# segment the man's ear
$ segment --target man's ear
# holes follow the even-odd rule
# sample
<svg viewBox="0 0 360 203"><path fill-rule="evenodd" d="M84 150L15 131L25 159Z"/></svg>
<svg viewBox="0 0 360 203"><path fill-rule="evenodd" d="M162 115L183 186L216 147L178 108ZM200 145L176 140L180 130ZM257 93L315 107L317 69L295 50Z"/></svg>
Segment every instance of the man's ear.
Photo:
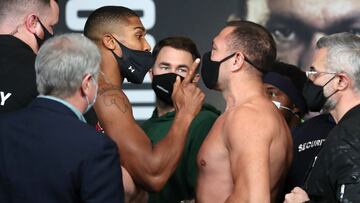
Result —
<svg viewBox="0 0 360 203"><path fill-rule="evenodd" d="M37 30L36 30L38 23L38 17L34 14L36 13L31 13L25 17L25 24L24 24L26 29L30 32L34 34L37 34Z"/></svg>
<svg viewBox="0 0 360 203"><path fill-rule="evenodd" d="M117 53L117 51L116 50L118 46L117 47L117 42L115 40L112 35L108 34L104 34L106 35L103 35L102 39L102 43L104 47L115 52L116 53L119 54L119 56L122 54L120 53L121 54ZM120 52L122 51L121 50L119 46Z"/></svg>
<svg viewBox="0 0 360 203"><path fill-rule="evenodd" d="M233 64L232 65L230 70L234 72L240 70L243 65L245 57L241 52L236 52L235 56L234 57L235 59Z"/></svg>
<svg viewBox="0 0 360 203"><path fill-rule="evenodd" d="M81 86L81 92L82 96L85 96L90 94L90 88L92 77L90 74L86 74L88 75L85 75L82 81Z"/></svg>
<svg viewBox="0 0 360 203"><path fill-rule="evenodd" d="M349 76L347 74L343 73L339 73L338 76L338 82L336 83L338 91L339 90L343 90L349 87L351 80Z"/></svg>

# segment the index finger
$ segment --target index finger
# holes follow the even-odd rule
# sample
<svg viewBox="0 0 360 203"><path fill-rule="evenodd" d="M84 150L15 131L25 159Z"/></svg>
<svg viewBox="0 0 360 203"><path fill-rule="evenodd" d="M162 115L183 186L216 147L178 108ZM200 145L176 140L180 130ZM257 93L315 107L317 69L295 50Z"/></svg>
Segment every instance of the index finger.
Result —
<svg viewBox="0 0 360 203"><path fill-rule="evenodd" d="M200 62L200 58L197 58L193 63L191 66L187 75L182 82L182 84L186 84L191 83L192 79L194 78L196 71L196 70L198 67Z"/></svg>

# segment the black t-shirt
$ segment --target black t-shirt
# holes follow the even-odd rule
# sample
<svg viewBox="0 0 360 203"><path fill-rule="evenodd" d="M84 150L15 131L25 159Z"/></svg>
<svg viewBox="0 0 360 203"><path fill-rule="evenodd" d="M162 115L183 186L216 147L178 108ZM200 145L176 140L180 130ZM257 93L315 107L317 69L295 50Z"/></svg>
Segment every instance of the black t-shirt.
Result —
<svg viewBox="0 0 360 203"><path fill-rule="evenodd" d="M305 178L309 170L310 166L313 161L314 157L317 155L324 144L325 140L329 133L333 128L336 124L331 115L329 114L321 114L306 121L292 130L293 140L294 155L292 164L287 177L285 189L286 193L290 192L295 186L304 186Z"/></svg>
<svg viewBox="0 0 360 203"><path fill-rule="evenodd" d="M34 65L36 56L32 49L25 43L17 38L13 36L9 35L0 35L0 113L8 112L16 110L27 106L38 94L36 86L36 79Z"/></svg>

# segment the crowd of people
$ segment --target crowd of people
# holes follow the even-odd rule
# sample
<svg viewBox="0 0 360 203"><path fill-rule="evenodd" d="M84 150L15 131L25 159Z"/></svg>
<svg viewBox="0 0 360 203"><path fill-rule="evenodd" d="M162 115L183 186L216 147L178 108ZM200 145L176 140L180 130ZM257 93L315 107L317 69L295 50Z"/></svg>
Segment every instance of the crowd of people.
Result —
<svg viewBox="0 0 360 203"><path fill-rule="evenodd" d="M196 202L203 203L238 202L360 202L360 37L353 33L341 32L322 36L311 49L312 58L306 72L294 65L278 61L277 44L270 30L257 23L244 20L228 21L212 41L212 48L201 57L195 43L188 37L170 36L161 40L152 48L145 39L146 31L137 13L128 8L120 6L104 6L93 11L87 19L83 34L69 33L54 36L54 27L60 18L57 0L30 0L24 1L2 0L0 6L0 202L8 203L39 202L157 203ZM134 118L131 104L122 87L124 80L140 85L148 72L156 98L156 105L151 117L140 126ZM200 78L209 89L220 91L227 103L223 113L205 102L205 95L198 85ZM316 117L307 117L310 112L321 112ZM95 116L89 118L83 114L93 111Z"/></svg>

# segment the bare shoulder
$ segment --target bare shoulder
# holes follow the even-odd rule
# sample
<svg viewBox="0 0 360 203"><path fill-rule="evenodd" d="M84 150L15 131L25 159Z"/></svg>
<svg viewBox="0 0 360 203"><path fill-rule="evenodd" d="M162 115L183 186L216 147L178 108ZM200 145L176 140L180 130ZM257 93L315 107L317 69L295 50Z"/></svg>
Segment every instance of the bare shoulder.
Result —
<svg viewBox="0 0 360 203"><path fill-rule="evenodd" d="M263 140L263 141L270 140L276 132L276 123L280 122L279 117L280 115L277 111L273 104L269 101L265 99L260 98L238 106L226 112L224 126L224 135L228 137L226 138L239 140L241 138L248 140L250 139Z"/></svg>
<svg viewBox="0 0 360 203"><path fill-rule="evenodd" d="M101 83L103 84L99 84L98 97L98 103L105 108L115 108L121 112L126 113L132 110L131 107L130 103L127 97L121 88L121 87L117 86L107 83Z"/></svg>
<svg viewBox="0 0 360 203"><path fill-rule="evenodd" d="M131 126L136 126L136 122L133 116L132 108L130 102L120 86L116 86L112 84L106 83L99 83L98 96L95 105L94 105L96 113L101 124L104 129L109 133L117 128L122 128L132 130Z"/></svg>

